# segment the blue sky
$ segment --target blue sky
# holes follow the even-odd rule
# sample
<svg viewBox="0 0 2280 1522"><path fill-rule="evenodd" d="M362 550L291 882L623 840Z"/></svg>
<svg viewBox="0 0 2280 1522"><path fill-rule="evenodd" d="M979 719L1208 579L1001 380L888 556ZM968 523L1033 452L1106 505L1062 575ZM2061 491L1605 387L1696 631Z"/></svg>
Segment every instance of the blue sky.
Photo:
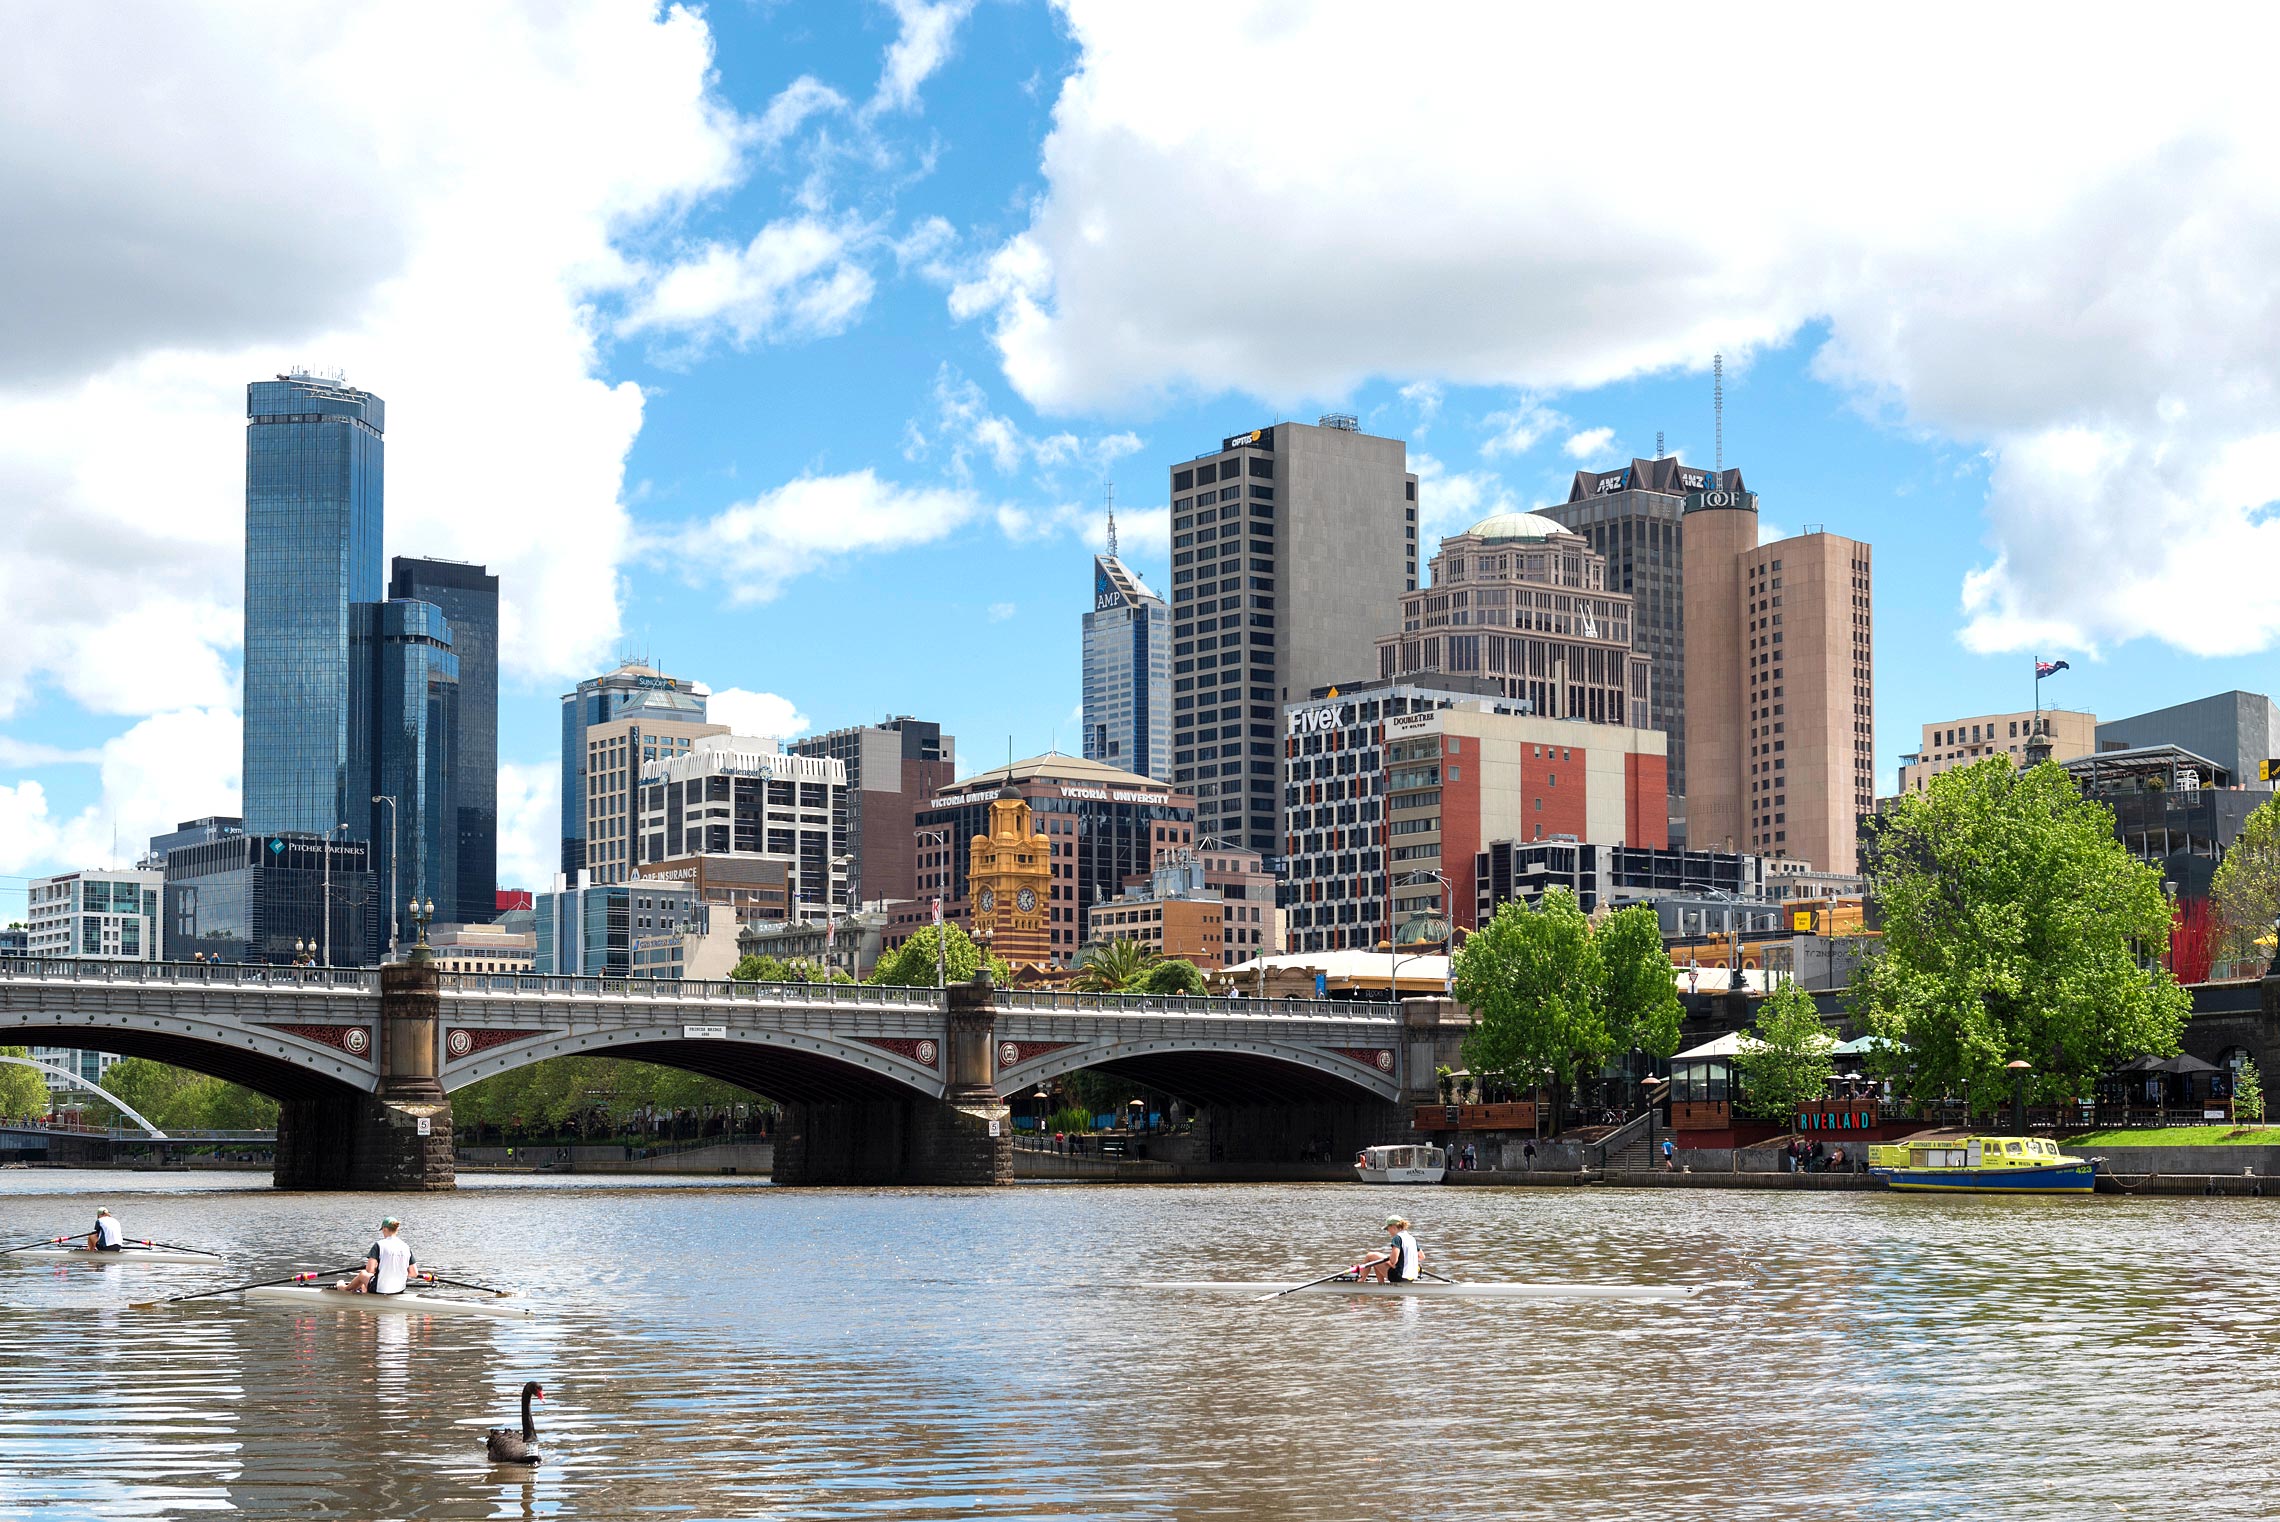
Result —
<svg viewBox="0 0 2280 1522"><path fill-rule="evenodd" d="M338 365L389 400L389 552L482 559L501 571L511 608L500 726L510 844L501 879L531 885L551 849L558 694L617 652L648 653L760 725L822 729L905 711L944 722L969 766L1076 742L1079 637L1104 490L1113 483L1127 560L1162 589L1165 466L1243 428L1340 409L1409 444L1430 532L1564 497L1570 474L1654 451L1711 458L1710 353L1726 352L1725 450L1783 531L1818 523L1876 546L1880 783L1928 720L2028 705L2034 654L2071 660L2044 696L2113 717L2235 686L2270 692L2274 376L2273 261L2220 251L2274 246L2271 107L2164 100L2099 117L2079 83L2133 72L2123 50L2068 41L2075 84L1963 127L1894 123L1911 60L1993 87L2043 40L2024 26L1964 64L1907 39L1885 75L1842 88L1800 79L1748 24L1672 36L1737 82L1715 154L1686 119L1647 112L1565 138L1591 91L1556 66L1508 74L1335 8L722 3L692 13L592 0L556 26L489 4L291 27L255 40L213 13L157 8L123 54L91 25L40 21L43 67L117 85L131 130L0 85L0 127L53 149L57 174L0 166L43 296L0 383L0 491L26 527L0 591L18 610L15 654L0 670L0 914L32 874L131 854L154 824L234 806L241 386L288 364ZM1529 58L1609 56L1623 18L1526 19L1491 8L1480 23ZM136 261L70 250L165 246L168 280ZM299 146L262 129L287 111L306 123Z"/></svg>

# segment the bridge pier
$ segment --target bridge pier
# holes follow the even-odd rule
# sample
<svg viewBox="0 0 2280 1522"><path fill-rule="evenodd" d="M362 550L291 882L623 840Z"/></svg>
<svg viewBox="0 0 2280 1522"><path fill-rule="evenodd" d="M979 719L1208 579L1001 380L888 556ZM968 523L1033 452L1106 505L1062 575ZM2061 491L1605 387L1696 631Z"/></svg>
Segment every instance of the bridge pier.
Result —
<svg viewBox="0 0 2280 1522"><path fill-rule="evenodd" d="M380 1088L375 1094L345 1092L337 1097L288 1099L281 1102L273 1176L275 1187L310 1190L408 1191L448 1190L456 1187L451 1104L438 1078L439 979L433 963L424 959L381 967Z"/></svg>
<svg viewBox="0 0 2280 1522"><path fill-rule="evenodd" d="M774 1181L780 1185L841 1186L903 1185L996 1186L1013 1182L1010 1108L994 1092L995 1022L991 986L984 972L971 983L951 986L943 1049L949 1086L942 1099L918 1097L785 1105L775 1144Z"/></svg>

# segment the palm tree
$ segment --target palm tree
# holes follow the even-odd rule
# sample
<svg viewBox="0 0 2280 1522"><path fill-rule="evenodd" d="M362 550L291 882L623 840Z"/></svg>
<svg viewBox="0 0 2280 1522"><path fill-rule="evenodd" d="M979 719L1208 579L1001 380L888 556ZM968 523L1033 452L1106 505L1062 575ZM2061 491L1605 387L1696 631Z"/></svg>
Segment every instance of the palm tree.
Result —
<svg viewBox="0 0 2280 1522"><path fill-rule="evenodd" d="M1157 954L1139 942L1131 940L1113 940L1087 948L1072 982L1078 991L1115 993L1134 990L1158 961Z"/></svg>

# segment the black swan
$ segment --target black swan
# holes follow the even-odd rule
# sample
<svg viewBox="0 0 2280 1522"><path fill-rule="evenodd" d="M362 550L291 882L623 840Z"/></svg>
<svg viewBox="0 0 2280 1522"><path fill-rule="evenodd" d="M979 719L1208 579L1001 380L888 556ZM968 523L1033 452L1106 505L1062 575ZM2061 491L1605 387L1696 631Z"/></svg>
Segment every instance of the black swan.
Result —
<svg viewBox="0 0 2280 1522"><path fill-rule="evenodd" d="M537 1381L531 1381L522 1386L521 1399L522 1424L520 1432L504 1428L491 1430L487 1440L487 1453L491 1462L533 1465L542 1462L530 1405L534 1399L544 1400L543 1389Z"/></svg>

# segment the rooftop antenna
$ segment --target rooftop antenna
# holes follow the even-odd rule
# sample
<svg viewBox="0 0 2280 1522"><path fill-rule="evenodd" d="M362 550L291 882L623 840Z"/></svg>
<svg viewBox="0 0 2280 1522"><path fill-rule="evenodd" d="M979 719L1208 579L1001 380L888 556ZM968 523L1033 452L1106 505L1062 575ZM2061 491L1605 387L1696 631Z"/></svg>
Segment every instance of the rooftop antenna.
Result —
<svg viewBox="0 0 2280 1522"><path fill-rule="evenodd" d="M1113 508L1113 481L1106 483L1106 547L1108 559L1118 559L1118 549L1117 534Z"/></svg>
<svg viewBox="0 0 2280 1522"><path fill-rule="evenodd" d="M1713 372L1714 434L1715 439L1714 458L1714 469L1722 473L1722 422L1723 400L1722 375L1722 353L1714 354Z"/></svg>
<svg viewBox="0 0 2280 1522"><path fill-rule="evenodd" d="M1658 430L1656 436L1656 450L1655 457L1658 461L1666 456L1665 443L1665 436L1663 430Z"/></svg>

